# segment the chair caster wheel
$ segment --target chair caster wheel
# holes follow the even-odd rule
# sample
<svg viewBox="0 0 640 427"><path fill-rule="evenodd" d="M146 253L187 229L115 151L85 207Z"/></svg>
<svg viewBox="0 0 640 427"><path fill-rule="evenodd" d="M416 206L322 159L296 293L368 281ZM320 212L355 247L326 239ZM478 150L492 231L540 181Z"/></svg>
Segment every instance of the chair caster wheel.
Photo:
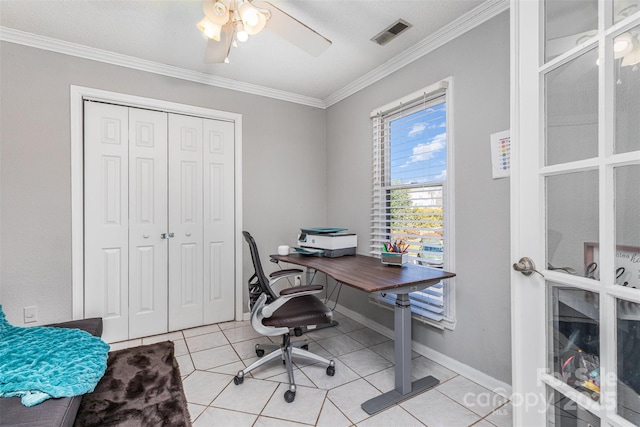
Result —
<svg viewBox="0 0 640 427"><path fill-rule="evenodd" d="M244 377L235 376L233 380L235 385L239 385L243 383L244 379Z"/></svg>
<svg viewBox="0 0 640 427"><path fill-rule="evenodd" d="M329 376L334 376L335 374L335 366L328 366L326 370L326 374Z"/></svg>
<svg viewBox="0 0 640 427"><path fill-rule="evenodd" d="M290 403L294 401L295 397L295 392L290 391L292 390L287 390L284 395L284 398L287 403Z"/></svg>
<svg viewBox="0 0 640 427"><path fill-rule="evenodd" d="M265 350L263 349L256 349L256 354L259 358L260 357L264 356L265 352Z"/></svg>
<svg viewBox="0 0 640 427"><path fill-rule="evenodd" d="M303 350L307 351L309 350L309 346L305 344L306 345L302 345L300 348Z"/></svg>

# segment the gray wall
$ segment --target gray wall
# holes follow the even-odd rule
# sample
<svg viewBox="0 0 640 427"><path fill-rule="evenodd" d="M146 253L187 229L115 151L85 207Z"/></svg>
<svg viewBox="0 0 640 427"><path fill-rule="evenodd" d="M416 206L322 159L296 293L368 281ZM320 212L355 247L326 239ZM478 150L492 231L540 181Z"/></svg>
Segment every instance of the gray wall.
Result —
<svg viewBox="0 0 640 427"><path fill-rule="evenodd" d="M509 128L509 16L506 12L354 95L330 107L327 114L327 181L328 225L346 227L359 235L358 253L367 254L370 221L371 165L372 132L369 114L373 109L450 76L454 79L453 117L455 127L448 131L454 135L455 173L455 222L457 326L454 331L442 331L414 322L413 339L506 383L511 383L509 212L509 179L493 180L491 174L489 135ZM344 287L339 303L389 328L393 326L393 314L367 302L366 295Z"/></svg>
<svg viewBox="0 0 640 427"><path fill-rule="evenodd" d="M10 323L21 325L23 306L38 306L39 323L69 320L72 316L71 284L70 85L83 86L243 114L243 228L252 232L263 254L276 252L278 244L295 244L297 227L301 224L323 224L326 218L325 179L326 173L325 120L326 114L324 110L213 87L3 42L0 46L0 160L0 217L2 221L0 225L0 301ZM243 242L244 284L250 275L250 257Z"/></svg>
<svg viewBox="0 0 640 427"><path fill-rule="evenodd" d="M22 324L22 306L38 305L40 323L71 319L71 231L69 85L85 86L239 113L243 114L243 228L253 232L263 254L275 251L278 244L294 244L298 226L327 225L348 227L359 235L359 253L368 253L371 180L371 110L448 76L454 77L455 162L457 325L455 331L442 331L414 323L413 339L504 382L511 383L510 326L509 179L491 180L489 134L509 128L509 24L506 12L369 87L336 104L326 111L71 57L7 43L0 44L0 195L0 254L0 301L12 324ZM368 303L365 294L344 288L338 302L391 329L392 313ZM243 263L245 283L250 273L250 259L245 249Z"/></svg>

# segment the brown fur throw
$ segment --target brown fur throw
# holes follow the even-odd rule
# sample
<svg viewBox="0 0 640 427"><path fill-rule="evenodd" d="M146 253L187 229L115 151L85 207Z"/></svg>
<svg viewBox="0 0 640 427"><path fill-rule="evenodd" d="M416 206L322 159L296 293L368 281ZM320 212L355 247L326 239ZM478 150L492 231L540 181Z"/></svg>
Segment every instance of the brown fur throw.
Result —
<svg viewBox="0 0 640 427"><path fill-rule="evenodd" d="M174 347L171 341L114 351L109 354L106 373L92 393L84 394L74 427L109 426L147 426L190 427L191 423L178 366L174 356Z"/></svg>

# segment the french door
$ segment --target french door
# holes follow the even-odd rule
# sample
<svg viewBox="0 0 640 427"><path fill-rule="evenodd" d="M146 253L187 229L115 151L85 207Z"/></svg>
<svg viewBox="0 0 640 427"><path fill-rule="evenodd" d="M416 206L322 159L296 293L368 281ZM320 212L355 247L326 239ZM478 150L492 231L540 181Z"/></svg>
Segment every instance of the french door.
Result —
<svg viewBox="0 0 640 427"><path fill-rule="evenodd" d="M514 426L631 426L640 424L640 69L640 3L635 0L547 0L543 1L511 1L512 37L512 168L511 199L512 229L512 329Z"/></svg>
<svg viewBox="0 0 640 427"><path fill-rule="evenodd" d="M84 213L85 315L104 318L104 339L112 342L233 319L235 249L234 244L234 130L230 122L87 101L85 105Z"/></svg>

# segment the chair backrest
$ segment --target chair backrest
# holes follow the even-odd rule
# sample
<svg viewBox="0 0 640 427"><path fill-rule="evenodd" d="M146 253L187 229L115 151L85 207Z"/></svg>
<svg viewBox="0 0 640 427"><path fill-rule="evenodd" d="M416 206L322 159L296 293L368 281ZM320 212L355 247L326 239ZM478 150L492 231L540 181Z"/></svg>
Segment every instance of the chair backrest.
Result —
<svg viewBox="0 0 640 427"><path fill-rule="evenodd" d="M267 304L278 298L269 285L269 281L263 269L256 244L254 239L249 232L243 231L242 233L249 246L254 268L254 274L263 293L267 294ZM250 278L249 283L250 289L252 286L252 281Z"/></svg>

